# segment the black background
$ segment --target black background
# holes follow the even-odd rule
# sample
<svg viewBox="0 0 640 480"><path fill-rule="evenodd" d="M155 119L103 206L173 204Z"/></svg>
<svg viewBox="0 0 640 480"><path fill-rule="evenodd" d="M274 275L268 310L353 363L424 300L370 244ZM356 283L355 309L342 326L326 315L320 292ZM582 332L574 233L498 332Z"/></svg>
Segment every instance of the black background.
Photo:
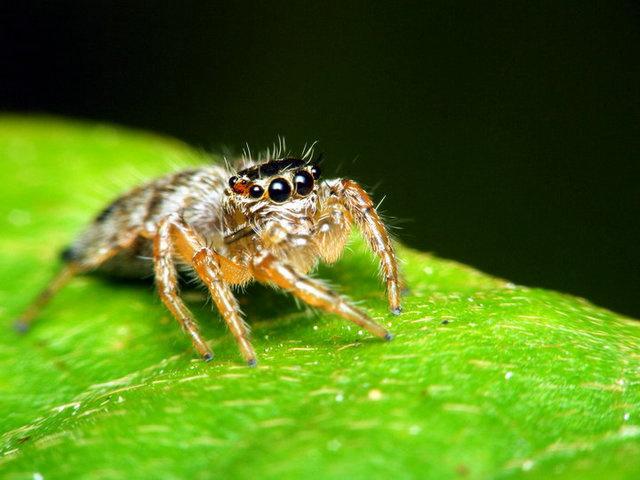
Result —
<svg viewBox="0 0 640 480"><path fill-rule="evenodd" d="M326 156L325 172L357 179L374 189L377 200L387 195L382 209L402 228L396 233L407 244L470 264L519 283L571 292L627 314L640 316L639 180L640 128L640 8L632 2L386 2L226 2L10 2L0 8L0 110L54 113L114 122L171 134L200 147L215 150L226 144L240 149L246 141L255 149L267 147L282 133L295 150L316 139Z"/></svg>

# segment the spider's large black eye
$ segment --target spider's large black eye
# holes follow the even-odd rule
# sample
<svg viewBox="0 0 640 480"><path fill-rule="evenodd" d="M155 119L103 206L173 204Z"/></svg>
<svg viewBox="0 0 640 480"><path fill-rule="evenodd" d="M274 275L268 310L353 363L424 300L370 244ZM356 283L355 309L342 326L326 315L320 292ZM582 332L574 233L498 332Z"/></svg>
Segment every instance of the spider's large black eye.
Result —
<svg viewBox="0 0 640 480"><path fill-rule="evenodd" d="M295 190L299 195L304 196L308 195L313 189L314 184L314 180L311 174L306 171L303 170L296 172L293 180L295 188Z"/></svg>
<svg viewBox="0 0 640 480"><path fill-rule="evenodd" d="M315 180L319 179L321 174L321 169L319 165L315 164L316 165L312 165L311 170L311 174Z"/></svg>
<svg viewBox="0 0 640 480"><path fill-rule="evenodd" d="M261 198L264 192L264 188L258 185L254 185L250 187L249 192L250 196L253 198Z"/></svg>
<svg viewBox="0 0 640 480"><path fill-rule="evenodd" d="M268 189L268 193L270 198L277 203L281 203L285 201L290 197L291 193L291 186L285 179L281 178L277 178L270 182Z"/></svg>
<svg viewBox="0 0 640 480"><path fill-rule="evenodd" d="M238 179L238 177L236 176L232 176L229 180L229 186L232 187L234 186Z"/></svg>

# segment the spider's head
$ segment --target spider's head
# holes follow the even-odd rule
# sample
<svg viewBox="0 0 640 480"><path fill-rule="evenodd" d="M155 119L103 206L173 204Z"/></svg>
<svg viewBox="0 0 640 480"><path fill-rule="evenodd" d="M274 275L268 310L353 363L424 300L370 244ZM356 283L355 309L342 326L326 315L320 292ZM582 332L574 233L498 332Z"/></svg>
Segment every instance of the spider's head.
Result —
<svg viewBox="0 0 640 480"><path fill-rule="evenodd" d="M293 200L299 200L310 196L317 188L317 184L320 177L320 168L317 162L308 162L298 158L283 158L265 162L240 171L229 179L230 194L249 203L265 202L269 204L281 205Z"/></svg>

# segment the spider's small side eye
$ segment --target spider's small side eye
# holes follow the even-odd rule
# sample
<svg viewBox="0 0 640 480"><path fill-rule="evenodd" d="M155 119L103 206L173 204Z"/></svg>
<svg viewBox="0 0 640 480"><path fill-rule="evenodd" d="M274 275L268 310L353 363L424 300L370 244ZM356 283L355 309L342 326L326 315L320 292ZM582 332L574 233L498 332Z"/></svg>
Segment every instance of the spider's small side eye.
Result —
<svg viewBox="0 0 640 480"><path fill-rule="evenodd" d="M270 182L268 189L269 196L274 202L281 203L285 201L290 197L292 189L289 183L285 179L281 178L277 178Z"/></svg>
<svg viewBox="0 0 640 480"><path fill-rule="evenodd" d="M233 187L237 181L238 179L238 177L236 176L232 176L229 180L228 182L230 187L234 188Z"/></svg>
<svg viewBox="0 0 640 480"><path fill-rule="evenodd" d="M249 194L252 198L257 198L255 199L262 197L264 191L263 187L262 187L258 185L254 185L250 187Z"/></svg>
<svg viewBox="0 0 640 480"><path fill-rule="evenodd" d="M319 165L315 164L311 166L311 174L315 180L318 180L320 177L321 173L321 169Z"/></svg>
<svg viewBox="0 0 640 480"><path fill-rule="evenodd" d="M296 172L293 181L295 186L295 190L298 195L304 196L308 195L313 189L314 183L314 178L311 174L304 170L299 170L301 171Z"/></svg>

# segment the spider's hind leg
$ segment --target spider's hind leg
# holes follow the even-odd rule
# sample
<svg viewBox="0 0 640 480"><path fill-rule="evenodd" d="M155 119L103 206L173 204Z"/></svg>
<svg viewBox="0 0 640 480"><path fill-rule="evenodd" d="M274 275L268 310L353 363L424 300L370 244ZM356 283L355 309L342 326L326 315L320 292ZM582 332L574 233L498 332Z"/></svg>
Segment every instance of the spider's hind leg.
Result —
<svg viewBox="0 0 640 480"><path fill-rule="evenodd" d="M34 320L40 312L53 297L60 290L79 272L79 268L77 264L70 263L65 265L61 271L57 274L32 302L22 314L22 315L15 320L14 325L15 330L20 333L24 333L28 331Z"/></svg>
<svg viewBox="0 0 640 480"><path fill-rule="evenodd" d="M25 333L31 326L41 311L62 288L67 285L74 276L96 269L124 249L128 248L135 240L138 235L137 231L132 230L118 243L98 249L87 249L81 256L71 248L65 249L60 256L65 263L63 267L17 319L14 323L15 330L20 333Z"/></svg>

